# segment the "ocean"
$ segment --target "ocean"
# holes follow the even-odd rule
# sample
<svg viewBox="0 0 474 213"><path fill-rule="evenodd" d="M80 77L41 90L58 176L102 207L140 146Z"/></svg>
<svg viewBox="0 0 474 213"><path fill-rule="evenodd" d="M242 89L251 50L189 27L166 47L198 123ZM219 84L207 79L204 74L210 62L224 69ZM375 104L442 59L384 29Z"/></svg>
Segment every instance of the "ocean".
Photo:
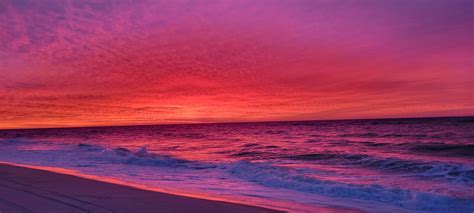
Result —
<svg viewBox="0 0 474 213"><path fill-rule="evenodd" d="M453 118L436 118L318 121L167 125L10 130L0 130L0 161L30 165L63 168L94 176L117 179L124 182L176 193L250 204L296 212L310 212L320 206L334 206L352 208L370 212L474 212L474 116Z"/></svg>

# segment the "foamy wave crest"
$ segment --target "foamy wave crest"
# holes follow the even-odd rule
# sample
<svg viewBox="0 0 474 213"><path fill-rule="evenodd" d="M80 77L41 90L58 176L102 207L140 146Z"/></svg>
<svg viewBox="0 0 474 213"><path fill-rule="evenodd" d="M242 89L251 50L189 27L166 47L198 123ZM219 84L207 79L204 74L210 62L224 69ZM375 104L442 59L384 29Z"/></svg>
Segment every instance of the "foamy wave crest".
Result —
<svg viewBox="0 0 474 213"><path fill-rule="evenodd" d="M144 146L135 151L120 147L116 148L107 148L100 146L88 144L80 144L76 147L81 151L88 152L88 158L99 161L106 161L111 163L115 163L133 165L146 166L169 167L180 167L196 169L201 169L211 167L211 166L196 162L186 160L166 155L161 155L153 153L149 153L146 146Z"/></svg>
<svg viewBox="0 0 474 213"><path fill-rule="evenodd" d="M405 189L389 188L379 185L367 185L347 184L338 182L316 179L316 178L299 175L287 168L278 167L263 163L239 162L229 166L229 172L239 178L265 186L289 189L308 193L312 193L334 197L350 198L381 202L408 209L435 212L465 212L466 210L473 209L474 205L471 200L463 199L459 199L431 193L413 191Z"/></svg>
<svg viewBox="0 0 474 213"><path fill-rule="evenodd" d="M22 145L34 143L35 142L27 139L15 138L7 138L5 139L0 139L0 145Z"/></svg>
<svg viewBox="0 0 474 213"><path fill-rule="evenodd" d="M374 169L381 171L408 174L414 176L420 176L425 178L442 179L454 182L458 182L472 184L474 185L474 168L462 164L438 162L437 161L427 162L418 161L393 158L379 158L363 154L328 153L313 153L315 154L310 154L290 156L288 158L296 160L313 161L320 161L332 164L338 164L363 167Z"/></svg>

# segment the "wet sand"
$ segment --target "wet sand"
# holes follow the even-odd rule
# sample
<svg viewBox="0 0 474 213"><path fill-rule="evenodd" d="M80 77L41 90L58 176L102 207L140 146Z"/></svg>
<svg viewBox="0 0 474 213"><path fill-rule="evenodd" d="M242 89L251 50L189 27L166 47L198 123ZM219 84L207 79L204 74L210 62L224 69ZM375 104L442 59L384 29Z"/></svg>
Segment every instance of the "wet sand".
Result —
<svg viewBox="0 0 474 213"><path fill-rule="evenodd" d="M276 212L276 210L225 202L195 198L139 189L132 187L111 183L88 179L70 175L0 163L0 213L19 212Z"/></svg>

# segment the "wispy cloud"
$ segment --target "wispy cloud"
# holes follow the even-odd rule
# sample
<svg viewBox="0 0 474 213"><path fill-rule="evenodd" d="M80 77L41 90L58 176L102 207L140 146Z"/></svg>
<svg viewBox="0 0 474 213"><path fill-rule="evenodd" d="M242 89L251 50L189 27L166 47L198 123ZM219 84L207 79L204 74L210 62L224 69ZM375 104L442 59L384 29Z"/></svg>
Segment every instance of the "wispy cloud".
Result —
<svg viewBox="0 0 474 213"><path fill-rule="evenodd" d="M0 2L0 96L0 114L6 121L0 128L28 126L39 123L47 126L176 122L194 122L299 119L358 118L372 117L458 115L474 114L473 101L472 51L474 47L472 39L473 20L472 1L345 1L336 3L331 1L274 1L270 4L252 1L103 1L99 0L63 1L6 0Z"/></svg>

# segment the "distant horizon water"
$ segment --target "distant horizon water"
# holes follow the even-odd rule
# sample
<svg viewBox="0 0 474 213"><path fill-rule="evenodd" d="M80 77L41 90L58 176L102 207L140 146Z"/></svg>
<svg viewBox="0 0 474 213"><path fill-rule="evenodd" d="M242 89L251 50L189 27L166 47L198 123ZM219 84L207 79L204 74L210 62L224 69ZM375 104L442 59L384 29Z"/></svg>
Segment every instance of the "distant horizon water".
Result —
<svg viewBox="0 0 474 213"><path fill-rule="evenodd" d="M310 119L306 120L302 119L298 120L273 120L251 121L240 121L218 122L200 122L178 123L145 123L133 124L135 123L127 124L96 125L76 126L61 126L39 127L31 127L9 128L0 128L0 131L21 130L49 129L57 129L80 128L90 128L113 127L128 127L151 126L157 126L180 125L190 125L213 124L224 124L257 123L267 123L290 122L307 122L330 121L342 121L365 120L380 120L403 119L432 119L455 118L473 118L474 120L474 115L461 115L457 116L423 116L403 117L405 116L397 117L388 117L366 118L352 118L330 119Z"/></svg>

